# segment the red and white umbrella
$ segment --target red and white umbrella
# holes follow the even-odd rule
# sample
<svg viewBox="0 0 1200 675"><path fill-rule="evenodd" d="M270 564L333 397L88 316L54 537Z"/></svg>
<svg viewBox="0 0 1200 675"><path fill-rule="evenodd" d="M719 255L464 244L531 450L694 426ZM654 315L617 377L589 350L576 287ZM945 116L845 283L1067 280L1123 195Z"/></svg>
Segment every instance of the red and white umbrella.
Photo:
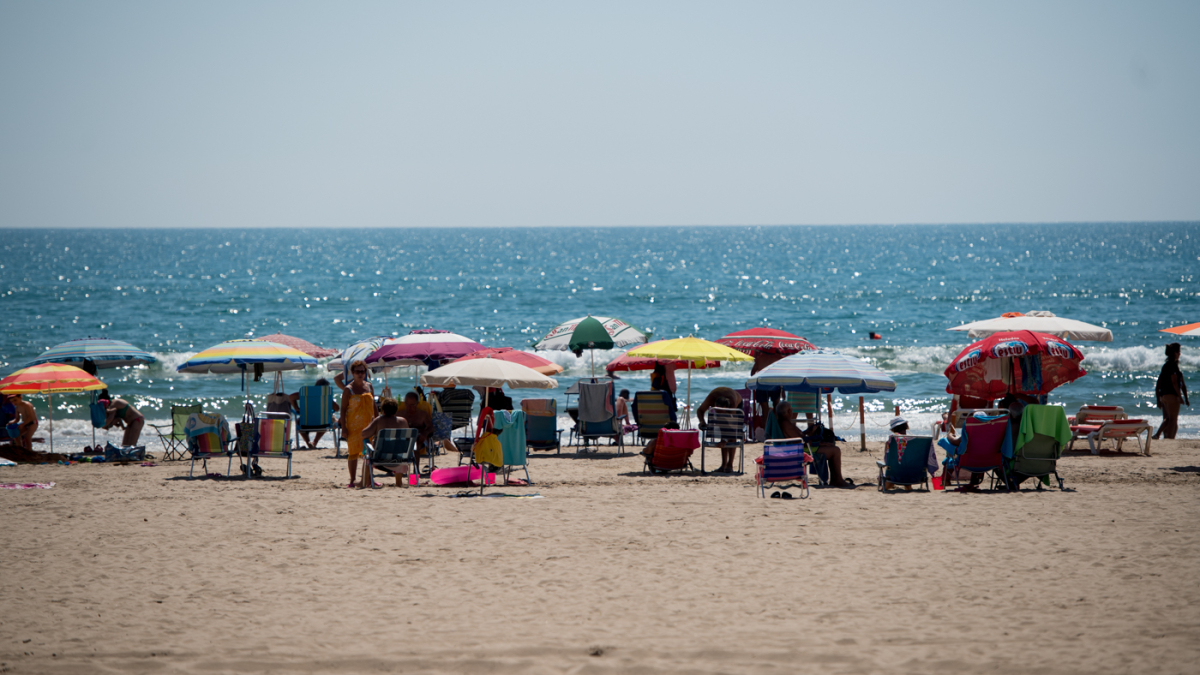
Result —
<svg viewBox="0 0 1200 675"><path fill-rule="evenodd" d="M334 356L338 354L338 350L324 348L297 337L287 335L279 333L253 339L261 341L270 342L287 346L319 359Z"/></svg>
<svg viewBox="0 0 1200 675"><path fill-rule="evenodd" d="M994 334L965 348L949 365L944 372L949 381L946 389L948 393L987 399L998 398L1008 394L1045 395L1057 387L1073 381L1087 373L1080 367L1084 356L1079 350L1064 339L1047 334L1028 331L1011 331Z"/></svg>
<svg viewBox="0 0 1200 675"><path fill-rule="evenodd" d="M485 348L454 360L455 363L475 359L488 358L511 362L527 367L543 375L552 376L563 371L563 367L533 353L516 350L508 347L501 347L497 348Z"/></svg>
<svg viewBox="0 0 1200 675"><path fill-rule="evenodd" d="M731 333L714 341L755 357L751 371L753 375L786 356L805 351L816 351L818 348L804 338L783 330L764 327L760 327Z"/></svg>
<svg viewBox="0 0 1200 675"><path fill-rule="evenodd" d="M718 367L722 364L718 361L707 361L700 365L685 359L675 359L631 356L625 354L609 363L606 367L607 373L631 371L651 370L657 365L662 364L684 369L691 367L697 369L704 369Z"/></svg>

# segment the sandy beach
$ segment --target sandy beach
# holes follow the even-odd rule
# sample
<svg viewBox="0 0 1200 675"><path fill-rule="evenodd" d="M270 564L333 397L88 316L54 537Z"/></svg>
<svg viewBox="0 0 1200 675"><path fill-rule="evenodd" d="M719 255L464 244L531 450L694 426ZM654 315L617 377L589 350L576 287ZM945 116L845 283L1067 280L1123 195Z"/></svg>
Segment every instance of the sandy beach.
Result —
<svg viewBox="0 0 1200 675"><path fill-rule="evenodd" d="M4 482L55 482L51 490L5 490L3 617L0 621L0 671L18 673L159 672L464 672L468 673L661 672L913 672L1194 673L1200 634L1200 440L1156 441L1153 457L1073 454L1059 464L1068 489L1015 494L879 493L872 487L813 490L810 500L758 499L750 477L644 476L639 457L538 455L530 461L534 486L494 487L490 492L543 498L449 498L461 490L442 488L345 489L345 465L327 450L298 452L295 480L281 480L282 462L268 463L266 481L186 479L186 463L7 467ZM867 453L847 451L847 476L872 483L878 443ZM750 445L746 465L760 450Z"/></svg>

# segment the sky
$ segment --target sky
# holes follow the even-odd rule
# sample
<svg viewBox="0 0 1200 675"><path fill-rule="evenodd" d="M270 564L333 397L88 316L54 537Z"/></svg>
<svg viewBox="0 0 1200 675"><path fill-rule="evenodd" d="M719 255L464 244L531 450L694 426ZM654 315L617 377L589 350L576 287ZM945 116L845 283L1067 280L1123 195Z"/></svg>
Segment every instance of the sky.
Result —
<svg viewBox="0 0 1200 675"><path fill-rule="evenodd" d="M0 2L0 227L454 227L726 225L1200 220L1200 3L1192 2L307 2Z"/></svg>

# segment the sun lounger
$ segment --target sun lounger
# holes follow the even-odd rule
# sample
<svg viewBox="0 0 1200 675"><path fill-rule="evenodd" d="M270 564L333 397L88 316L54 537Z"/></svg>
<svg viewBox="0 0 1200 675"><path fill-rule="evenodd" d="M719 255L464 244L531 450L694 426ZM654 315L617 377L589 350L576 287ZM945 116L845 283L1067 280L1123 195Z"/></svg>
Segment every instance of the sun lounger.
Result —
<svg viewBox="0 0 1200 675"><path fill-rule="evenodd" d="M722 408L714 408L706 410L706 417L707 421L703 428L701 472L705 472L705 449L709 447L721 447L727 444L735 444L739 449L739 473L744 472L744 449L746 433L744 413L742 409Z"/></svg>
<svg viewBox="0 0 1200 675"><path fill-rule="evenodd" d="M945 464L944 481L953 481L960 470L976 473L990 473L992 480L989 489L993 489L998 484L1008 487L1005 465L1006 461L1012 457L1012 443L1008 414L992 417L973 417L966 419L963 426L962 439L958 447L958 454L948 457Z"/></svg>
<svg viewBox="0 0 1200 675"><path fill-rule="evenodd" d="M1087 439L1089 435L1099 430L1101 425L1109 421L1128 419L1128 416L1120 406L1105 406L1083 405L1075 415L1068 418L1072 436L1065 451L1072 451L1075 441L1081 439Z"/></svg>
<svg viewBox="0 0 1200 675"><path fill-rule="evenodd" d="M656 434L656 444L653 452L645 461L645 470L650 473L666 474L675 471L682 471L693 468L690 462L690 458L696 448L700 447L699 431L693 430L681 430L663 429Z"/></svg>
<svg viewBox="0 0 1200 675"><path fill-rule="evenodd" d="M521 410L526 413L525 424L527 445L534 450L547 450L554 449L557 455L560 451L562 431L557 428L557 401L553 399L523 399L521 403Z"/></svg>
<svg viewBox="0 0 1200 675"><path fill-rule="evenodd" d="M930 461L933 444L931 437L906 436L891 436L887 441L884 460L876 462L879 469L879 490L886 492L889 484L903 486L921 486L928 490ZM936 468L936 460L932 463Z"/></svg>
<svg viewBox="0 0 1200 675"><path fill-rule="evenodd" d="M234 449L228 423L221 414L191 413L185 425L185 433L187 437L187 449L190 455L189 477L193 476L195 460L202 460L202 470L207 474L207 458L228 457L227 476L230 474Z"/></svg>
<svg viewBox="0 0 1200 675"><path fill-rule="evenodd" d="M286 459L288 463L287 470L287 477L291 478L293 453L291 442L291 429L292 419L289 413L269 413L265 412L259 414L255 420L254 437L247 459L248 469L260 459ZM250 470L246 472L248 478L253 476L256 471Z"/></svg>
<svg viewBox="0 0 1200 675"><path fill-rule="evenodd" d="M812 456L806 452L804 440L799 438L767 440L764 444L763 455L755 460L759 465L756 478L758 491L761 497L765 498L768 486L774 487L776 483L784 483L788 481L798 481L798 485L784 485L780 488L797 487L801 489L800 498L807 498L810 492L807 477L806 464L811 461Z"/></svg>
<svg viewBox="0 0 1200 675"><path fill-rule="evenodd" d="M1100 446L1105 440L1114 441L1116 452L1121 452L1123 442L1131 438L1138 444L1140 453L1149 457L1152 425L1142 419L1122 419L1107 421L1100 425L1086 437L1092 454L1098 454ZM1145 442L1141 440L1140 435L1145 432Z"/></svg>
<svg viewBox="0 0 1200 675"><path fill-rule="evenodd" d="M163 460L183 460L188 449L188 438L186 427L188 420L192 414L202 412L202 404L178 406L171 406L171 424L149 425L155 430L164 449Z"/></svg>

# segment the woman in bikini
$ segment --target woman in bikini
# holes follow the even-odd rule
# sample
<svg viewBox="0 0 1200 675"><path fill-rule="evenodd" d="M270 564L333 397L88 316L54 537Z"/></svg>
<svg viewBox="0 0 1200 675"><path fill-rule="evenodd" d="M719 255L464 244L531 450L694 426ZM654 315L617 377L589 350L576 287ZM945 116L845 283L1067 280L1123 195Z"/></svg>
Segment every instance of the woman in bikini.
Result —
<svg viewBox="0 0 1200 675"><path fill-rule="evenodd" d="M103 428L107 430L115 426L125 427L121 446L136 446L145 423L145 417L128 402L119 398L113 398L109 399L105 390L99 400L106 407L106 422Z"/></svg>
<svg viewBox="0 0 1200 675"><path fill-rule="evenodd" d="M336 376L334 382L340 389L342 394L340 408L343 412L340 421L343 435L346 439L348 447L348 465L350 481L347 487L354 488L359 459L362 455L363 447L363 430L368 427L376 415L375 403L371 384L366 380L367 368L364 361L356 360L350 364L350 372L353 379L348 385L344 384L342 373Z"/></svg>

